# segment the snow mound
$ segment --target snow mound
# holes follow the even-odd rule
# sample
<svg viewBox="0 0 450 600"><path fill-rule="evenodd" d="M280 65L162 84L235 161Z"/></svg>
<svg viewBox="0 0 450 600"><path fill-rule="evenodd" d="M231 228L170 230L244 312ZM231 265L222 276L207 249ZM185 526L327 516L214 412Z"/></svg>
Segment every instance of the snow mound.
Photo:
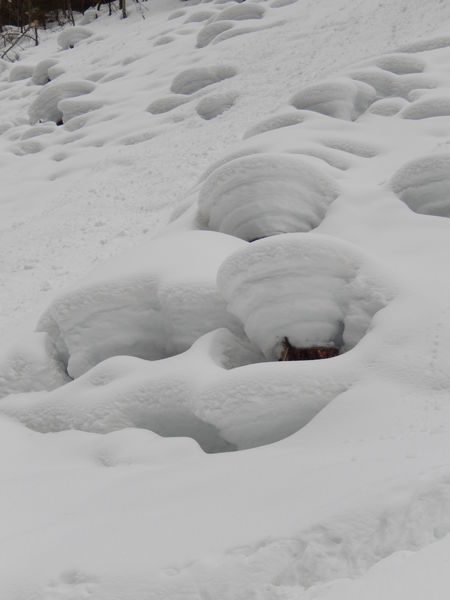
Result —
<svg viewBox="0 0 450 600"><path fill-rule="evenodd" d="M398 114L409 103L404 98L393 97L389 98L383 98L375 102L369 107L368 111L373 114L389 117Z"/></svg>
<svg viewBox="0 0 450 600"><path fill-rule="evenodd" d="M190 101L190 99L177 96L168 96L166 97L160 98L152 102L147 109L147 111L153 114L163 114L172 110Z"/></svg>
<svg viewBox="0 0 450 600"><path fill-rule="evenodd" d="M204 98L197 104L196 109L197 114L205 120L209 120L215 118L223 113L233 107L238 97L238 93L231 91L220 94L209 95Z"/></svg>
<svg viewBox="0 0 450 600"><path fill-rule="evenodd" d="M216 17L216 21L223 20L229 20L231 21L236 20L259 19L263 18L265 13L265 9L261 6L249 2L247 3L240 4L233 6L227 7Z"/></svg>
<svg viewBox="0 0 450 600"><path fill-rule="evenodd" d="M414 211L420 214L444 217L450 217L450 153L438 153L412 160L407 163L396 172L391 181L391 187L398 197Z"/></svg>
<svg viewBox="0 0 450 600"><path fill-rule="evenodd" d="M32 75L32 83L36 85L44 85L50 82L55 77L51 77L49 71L58 64L58 61L54 59L46 59L39 62L34 68Z"/></svg>
<svg viewBox="0 0 450 600"><path fill-rule="evenodd" d="M103 106L103 102L84 98L84 96L80 96L76 97L66 98L59 101L58 108L62 113L62 119L65 124L72 119L86 114L92 111L97 110Z"/></svg>
<svg viewBox="0 0 450 600"><path fill-rule="evenodd" d="M376 91L378 97L382 97L399 96L408 99L410 93L415 90L419 89L434 88L439 84L435 77L426 73L415 73L401 75L397 75L393 72L379 68L375 66L349 72L349 76L357 81L365 83L373 87Z"/></svg>
<svg viewBox="0 0 450 600"><path fill-rule="evenodd" d="M216 22L205 25L199 33L198 32L196 47L199 48L203 48L210 44L218 35L232 28L235 25L231 22L221 21L220 22Z"/></svg>
<svg viewBox="0 0 450 600"><path fill-rule="evenodd" d="M188 436L194 439L209 453L249 448L278 441L299 430L354 380L358 363L341 356L338 362L292 363L265 363L262 355L246 341L235 336L223 328L202 336L185 354L163 360L151 362L129 357L114 357L106 360L63 388L43 393L15 395L0 401L0 413L16 419L31 429L44 433L72 429L105 434L131 427L146 429L166 437Z"/></svg>
<svg viewBox="0 0 450 600"><path fill-rule="evenodd" d="M273 8L281 8L295 3L299 0L273 0L270 6Z"/></svg>
<svg viewBox="0 0 450 600"><path fill-rule="evenodd" d="M62 31L57 38L57 42L59 46L62 50L66 50L74 47L80 42L92 36L93 32L84 27L76 26L75 27L67 28Z"/></svg>
<svg viewBox="0 0 450 600"><path fill-rule="evenodd" d="M426 62L420 57L408 55L410 54L395 53L381 56L374 63L380 68L395 74L400 75L415 73L420 73L424 71L426 67Z"/></svg>
<svg viewBox="0 0 450 600"><path fill-rule="evenodd" d="M235 67L228 65L218 65L220 66L202 67L189 69L178 74L174 79L171 86L171 91L178 94L190 95L206 87L237 75L237 71Z"/></svg>
<svg viewBox="0 0 450 600"><path fill-rule="evenodd" d="M336 118L351 121L356 120L369 106L375 100L376 94L372 86L361 82L356 82L346 78L335 78L305 87L297 93L291 99L291 104L298 109L310 110Z"/></svg>
<svg viewBox="0 0 450 600"><path fill-rule="evenodd" d="M318 226L324 216L329 205L338 196L338 187L327 165L320 165L313 159L285 154L271 154L267 153L242 157L230 161L213 171L202 185L199 196L199 212L201 220L211 229L232 235L248 241L277 234L289 232L308 231Z"/></svg>
<svg viewBox="0 0 450 600"><path fill-rule="evenodd" d="M417 120L450 115L450 95L441 95L439 96L435 96L420 98L404 108L399 115L406 119L413 119Z"/></svg>
<svg viewBox="0 0 450 600"><path fill-rule="evenodd" d="M57 82L46 85L40 92L29 108L29 114L31 125L38 122L53 121L58 124L63 123L63 113L59 106L60 101L69 98L81 96L91 93L96 87L94 83L87 81L66 81L62 82Z"/></svg>
<svg viewBox="0 0 450 600"><path fill-rule="evenodd" d="M97 12L95 8L91 7L86 10L83 15L79 22L80 25L87 25L95 21L98 17L98 16Z"/></svg>
<svg viewBox="0 0 450 600"><path fill-rule="evenodd" d="M243 139L245 139L270 131L299 124L304 121L303 115L296 112L288 112L268 118L253 126L244 133Z"/></svg>
<svg viewBox="0 0 450 600"><path fill-rule="evenodd" d="M187 436L193 438L206 450L215 452L232 449L229 443L220 437L216 428L203 420L196 415L196 403L200 392L207 389L208 385L234 366L237 358L240 365L263 358L226 330L219 330L200 338L186 354L163 360L151 362L127 356L120 356L107 359L62 389L57 389L50 393L38 394L16 395L0 402L0 412L18 419L30 428L43 433L76 429L89 432L107 433L129 427L148 429L165 437Z"/></svg>
<svg viewBox="0 0 450 600"><path fill-rule="evenodd" d="M21 140L25 140L44 135L51 133L55 130L56 126L52 121L47 123L33 126L26 130L21 136Z"/></svg>
<svg viewBox="0 0 450 600"><path fill-rule="evenodd" d="M6 60L0 58L0 74L3 74L8 72L10 68L10 64L8 61L4 61Z"/></svg>
<svg viewBox="0 0 450 600"><path fill-rule="evenodd" d="M16 342L0 355L0 398L13 394L44 390L52 390L65 384L70 379L65 372L64 366L58 358L52 343L46 333L33 333Z"/></svg>
<svg viewBox="0 0 450 600"><path fill-rule="evenodd" d="M220 327L227 327L233 330L239 329L233 317L227 313L224 301L216 288L215 280L218 267L230 253L243 245L242 241L222 234L200 231L191 231L182 234L155 239L144 248L123 257L121 262L116 261L96 272L80 287L57 298L42 317L38 326L39 330L48 332L72 376L77 377L106 358L117 355L127 355L153 360L180 353L189 348L195 340L207 332Z"/></svg>
<svg viewBox="0 0 450 600"><path fill-rule="evenodd" d="M176 39L172 36L168 35L164 35L160 37L154 42L154 46L166 45L174 41Z"/></svg>
<svg viewBox="0 0 450 600"><path fill-rule="evenodd" d="M450 35L447 34L424 39L413 42L413 43L402 46L399 50L405 53L416 53L428 51L443 48L450 47Z"/></svg>
<svg viewBox="0 0 450 600"><path fill-rule="evenodd" d="M30 65L19 64L12 67L9 72L9 82L13 82L30 78L33 75L34 67Z"/></svg>
<svg viewBox="0 0 450 600"><path fill-rule="evenodd" d="M223 264L218 275L218 285L228 303L228 309L241 320L248 337L264 354L268 359L275 360L280 358L284 337L297 348L332 347L342 352L353 348L365 334L375 313L383 307L386 300L382 285L377 283L366 264L365 258L356 247L332 237L315 234L289 234L258 241L231 255Z"/></svg>
<svg viewBox="0 0 450 600"><path fill-rule="evenodd" d="M210 10L200 10L202 11L197 11L193 13L187 18L185 22L188 23L193 23L202 22L207 20L214 16L214 12Z"/></svg>

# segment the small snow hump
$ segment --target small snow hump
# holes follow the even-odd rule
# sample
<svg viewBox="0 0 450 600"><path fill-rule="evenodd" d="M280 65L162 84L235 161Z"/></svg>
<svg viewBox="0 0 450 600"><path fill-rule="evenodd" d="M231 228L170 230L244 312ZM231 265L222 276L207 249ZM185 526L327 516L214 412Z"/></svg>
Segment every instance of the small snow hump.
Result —
<svg viewBox="0 0 450 600"><path fill-rule="evenodd" d="M59 105L61 100L91 93L96 87L94 83L87 81L65 81L60 83L56 82L44 86L29 108L29 115L31 124L42 122L53 121L58 124L63 124L63 112Z"/></svg>
<svg viewBox="0 0 450 600"><path fill-rule="evenodd" d="M239 324L226 310L225 304L216 287L217 270L225 258L244 244L241 240L213 232L203 231L188 231L177 236L169 235L151 240L148 245L129 252L120 260L115 259L104 265L78 288L67 292L55 299L40 321L38 329L48 332L65 363L70 376L77 377L107 358L119 355L128 355L154 360L184 352L202 335L220 327L239 328Z"/></svg>
<svg viewBox="0 0 450 600"><path fill-rule="evenodd" d="M245 156L229 161L209 175L200 190L199 203L200 218L211 229L232 235L248 241L288 232L305 232L317 227L324 217L328 207L340 192L328 166L308 157L284 154L271 154L267 153Z"/></svg>
<svg viewBox="0 0 450 600"><path fill-rule="evenodd" d="M440 94L440 95L427 96L419 99L406 106L399 115L403 118L417 120L443 116L450 116L450 94L444 95Z"/></svg>
<svg viewBox="0 0 450 600"><path fill-rule="evenodd" d="M35 67L32 74L32 83L36 85L44 85L50 82L51 78L49 71L52 67L56 66L59 62L54 59L46 59L39 62Z"/></svg>
<svg viewBox="0 0 450 600"><path fill-rule="evenodd" d="M58 46L63 50L66 50L70 48L74 48L79 42L92 36L94 34L90 30L85 27L76 26L74 27L66 28L60 33L57 39Z"/></svg>
<svg viewBox="0 0 450 600"><path fill-rule="evenodd" d="M215 21L224 20L229 20L231 21L236 20L259 19L263 17L265 13L265 9L261 6L255 4L249 3L244 3L236 5L225 8L216 18Z"/></svg>
<svg viewBox="0 0 450 600"><path fill-rule="evenodd" d="M34 67L31 65L20 64L12 67L9 73L9 82L13 82L21 80L28 79L33 75Z"/></svg>
<svg viewBox="0 0 450 600"><path fill-rule="evenodd" d="M178 96L173 95L157 99L152 102L146 110L152 114L163 114L171 111L188 102L189 102L189 99Z"/></svg>
<svg viewBox="0 0 450 600"><path fill-rule="evenodd" d="M292 111L270 117L260 122L253 126L244 133L243 139L245 139L270 131L299 124L304 121L304 116L296 111Z"/></svg>
<svg viewBox="0 0 450 600"><path fill-rule="evenodd" d="M206 120L210 120L215 118L231 108L232 108L235 103L238 96L236 92L231 91L220 94L215 94L207 96L204 98L197 104L196 109L197 114L202 118Z"/></svg>
<svg viewBox="0 0 450 600"><path fill-rule="evenodd" d="M358 249L350 244L329 236L316 234L288 234L258 241L239 250L226 259L218 273L218 286L228 303L228 310L241 320L248 337L264 354L269 360L284 360L288 354L302 358L327 358L354 347L365 334L373 316L385 303L377 277L371 274L370 263Z"/></svg>
<svg viewBox="0 0 450 600"><path fill-rule="evenodd" d="M206 46L212 42L218 35L232 28L234 23L227 21L220 21L207 24L201 29L197 37L196 48L202 48Z"/></svg>
<svg viewBox="0 0 450 600"><path fill-rule="evenodd" d="M219 65L217 66L192 68L178 74L174 79L171 86L171 91L178 94L189 95L194 93L208 86L237 75L237 69L229 65Z"/></svg>
<svg viewBox="0 0 450 600"><path fill-rule="evenodd" d="M372 86L360 81L355 81L343 77L328 80L305 87L293 96L290 103L297 109L309 110L324 114L332 117L350 121L356 120L370 105L375 100L376 92Z"/></svg>
<svg viewBox="0 0 450 600"><path fill-rule="evenodd" d="M438 153L419 158L408 162L395 173L391 180L391 188L396 194L410 209L419 214L443 217L450 217L450 153Z"/></svg>

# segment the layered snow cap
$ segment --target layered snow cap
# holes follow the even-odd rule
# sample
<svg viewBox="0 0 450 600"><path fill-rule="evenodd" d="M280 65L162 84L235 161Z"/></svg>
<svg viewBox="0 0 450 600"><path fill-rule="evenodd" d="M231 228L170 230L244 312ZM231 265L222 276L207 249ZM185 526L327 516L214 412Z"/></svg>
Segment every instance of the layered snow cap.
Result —
<svg viewBox="0 0 450 600"><path fill-rule="evenodd" d="M362 338L368 327L372 316L384 305L386 298L379 281L370 273L359 250L346 242L328 236L313 234L289 234L259 241L236 252L225 261L218 274L218 285L228 303L228 309L242 321L247 336L270 359L279 359L282 340L287 337L292 345L301 348L320 346L336 347L342 350L349 350Z"/></svg>
<svg viewBox="0 0 450 600"><path fill-rule="evenodd" d="M328 80L305 87L292 97L291 102L294 107L298 109L310 110L343 120L354 121L363 113L376 98L376 90L370 85L361 81L354 81L348 78L341 77Z"/></svg>
<svg viewBox="0 0 450 600"><path fill-rule="evenodd" d="M220 327L239 329L237 322L226 310L225 304L216 287L216 273L223 260L245 244L241 240L213 232L192 231L153 240L146 246L104 266L80 286L56 299L41 319L37 329L48 332L63 359L67 363L69 375L77 377L106 358L117 355L128 355L153 360L183 352L204 333Z"/></svg>
<svg viewBox="0 0 450 600"><path fill-rule="evenodd" d="M248 241L281 233L294 232L306 232L318 226L323 218L330 203L337 197L339 190L331 168L313 159L295 155L266 153L241 157L228 162L211 173L202 186L199 197L200 219L211 229L230 234Z"/></svg>
<svg viewBox="0 0 450 600"><path fill-rule="evenodd" d="M63 112L59 105L60 101L69 98L76 97L90 93L96 88L95 84L89 81L65 81L52 83L45 85L28 109L31 125L40 122L53 121L56 123L61 123L63 119Z"/></svg>
<svg viewBox="0 0 450 600"><path fill-rule="evenodd" d="M409 161L396 172L391 181L391 187L398 197L414 211L421 214L445 217L450 217L450 153L438 153Z"/></svg>
<svg viewBox="0 0 450 600"><path fill-rule="evenodd" d="M80 27L78 26L65 29L61 32L57 39L57 43L61 49L66 50L73 47L81 41L93 35L91 31L84 27Z"/></svg>

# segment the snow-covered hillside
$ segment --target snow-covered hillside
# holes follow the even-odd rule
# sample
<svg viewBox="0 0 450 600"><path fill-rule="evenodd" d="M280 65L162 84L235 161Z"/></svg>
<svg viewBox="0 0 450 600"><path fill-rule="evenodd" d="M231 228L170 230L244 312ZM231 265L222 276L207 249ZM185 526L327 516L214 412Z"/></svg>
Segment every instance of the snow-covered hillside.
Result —
<svg viewBox="0 0 450 600"><path fill-rule="evenodd" d="M89 10L73 27L47 32L41 46L25 51L15 64L0 61L0 326L3 342L0 351L0 598L7 600L238 600L445 599L450 584L447 565L450 548L450 220L450 5L444 0L151 0L131 6L128 20ZM279 361L290 352L333 357L321 360Z"/></svg>

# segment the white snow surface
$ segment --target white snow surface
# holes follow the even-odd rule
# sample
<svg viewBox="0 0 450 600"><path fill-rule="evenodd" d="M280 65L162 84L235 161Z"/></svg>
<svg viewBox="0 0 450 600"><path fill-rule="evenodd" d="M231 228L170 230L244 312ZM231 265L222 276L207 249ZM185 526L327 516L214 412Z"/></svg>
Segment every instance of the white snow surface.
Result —
<svg viewBox="0 0 450 600"><path fill-rule="evenodd" d="M0 60L0 525L0 599L9 600L300 600L443 599L448 597L450 536L450 220L450 33L450 4L441 0L208 0L151 0L129 5L129 19L90 10L75 25L43 32L40 46L24 50L15 64ZM342 354L330 359L296 362L277 361L283 336L300 345L338 345Z"/></svg>

